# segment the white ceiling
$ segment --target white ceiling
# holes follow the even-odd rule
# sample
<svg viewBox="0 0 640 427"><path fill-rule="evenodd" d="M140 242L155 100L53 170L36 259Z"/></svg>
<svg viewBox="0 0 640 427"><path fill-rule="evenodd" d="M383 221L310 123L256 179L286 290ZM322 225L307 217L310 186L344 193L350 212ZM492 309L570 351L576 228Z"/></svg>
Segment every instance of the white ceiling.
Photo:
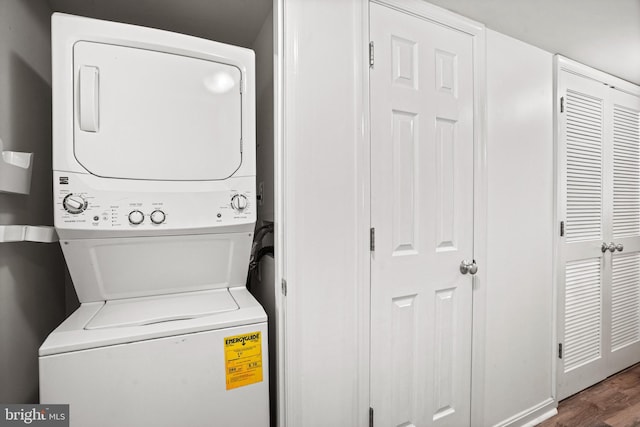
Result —
<svg viewBox="0 0 640 427"><path fill-rule="evenodd" d="M49 5L53 11L57 11L100 19L109 20L163 29L245 47L251 47L267 16L272 7L272 0L48 0Z"/></svg>
<svg viewBox="0 0 640 427"><path fill-rule="evenodd" d="M489 28L539 47L547 51L560 54L640 85L640 0L428 0L433 3L485 24ZM233 44L250 47L271 8L272 0L48 0L53 10L103 19L112 20L165 29ZM324 0L298 0L303 1L328 1Z"/></svg>
<svg viewBox="0 0 640 427"><path fill-rule="evenodd" d="M483 23L489 28L536 46L553 53L559 53L570 58L640 85L640 0L428 0L432 3Z"/></svg>

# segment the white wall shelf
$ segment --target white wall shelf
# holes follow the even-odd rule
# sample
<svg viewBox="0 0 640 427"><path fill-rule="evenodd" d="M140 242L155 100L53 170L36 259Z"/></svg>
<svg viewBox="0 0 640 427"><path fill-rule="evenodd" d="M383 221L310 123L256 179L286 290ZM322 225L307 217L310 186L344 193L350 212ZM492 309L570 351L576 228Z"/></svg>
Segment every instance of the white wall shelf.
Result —
<svg viewBox="0 0 640 427"><path fill-rule="evenodd" d="M2 155L0 159L0 192L24 194L29 194L30 190L33 160L33 153L28 153L3 150L4 146L3 142L0 138L0 151Z"/></svg>

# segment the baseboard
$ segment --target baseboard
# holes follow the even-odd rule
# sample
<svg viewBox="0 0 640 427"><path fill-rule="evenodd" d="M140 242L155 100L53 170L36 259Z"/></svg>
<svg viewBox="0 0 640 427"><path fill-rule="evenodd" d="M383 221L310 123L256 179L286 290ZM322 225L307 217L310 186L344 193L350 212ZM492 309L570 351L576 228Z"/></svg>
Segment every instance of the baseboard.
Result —
<svg viewBox="0 0 640 427"><path fill-rule="evenodd" d="M557 414L557 402L552 398L548 398L548 399L499 423L494 425L493 427L532 427Z"/></svg>
<svg viewBox="0 0 640 427"><path fill-rule="evenodd" d="M546 420L558 414L558 412L557 408L553 408L527 423L523 424L523 426L521 427L531 427L536 426L540 424Z"/></svg>

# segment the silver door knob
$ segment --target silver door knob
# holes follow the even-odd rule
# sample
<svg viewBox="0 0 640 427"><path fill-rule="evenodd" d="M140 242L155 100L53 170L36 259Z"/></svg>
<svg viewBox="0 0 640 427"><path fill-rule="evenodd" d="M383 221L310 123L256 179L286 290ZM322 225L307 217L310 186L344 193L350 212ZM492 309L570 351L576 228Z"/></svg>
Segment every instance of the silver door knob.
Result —
<svg viewBox="0 0 640 427"><path fill-rule="evenodd" d="M609 244L608 249L612 253L616 251L616 246L613 242Z"/></svg>
<svg viewBox="0 0 640 427"><path fill-rule="evenodd" d="M476 274L478 270L478 267L474 259L470 262L466 260L463 260L460 265L460 271L463 275L468 273L472 275Z"/></svg>
<svg viewBox="0 0 640 427"><path fill-rule="evenodd" d="M616 250L620 252L622 252L624 248L623 244L617 244L615 247Z"/></svg>
<svg viewBox="0 0 640 427"><path fill-rule="evenodd" d="M601 246L601 250L604 254L608 249L610 252L614 252L616 249L616 247L614 243L607 244L606 242L603 242Z"/></svg>

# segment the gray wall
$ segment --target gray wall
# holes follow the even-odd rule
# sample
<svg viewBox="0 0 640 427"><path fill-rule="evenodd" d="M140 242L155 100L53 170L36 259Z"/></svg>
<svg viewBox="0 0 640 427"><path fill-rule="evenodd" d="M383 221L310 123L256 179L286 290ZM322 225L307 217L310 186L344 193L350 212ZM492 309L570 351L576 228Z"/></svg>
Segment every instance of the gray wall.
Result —
<svg viewBox="0 0 640 427"><path fill-rule="evenodd" d="M273 57L274 53L273 36L273 13L271 12L267 17L251 48L255 51L256 59L256 105L257 181L258 186L262 185L262 194L263 198L258 207L258 217L260 221L274 221L274 97L273 93L274 89Z"/></svg>
<svg viewBox="0 0 640 427"><path fill-rule="evenodd" d="M0 136L5 144L5 150L22 151L35 153L31 195L0 193L0 224L52 225L51 162L51 117L50 10L43 0L0 0ZM62 321L64 316L64 264L58 244L16 243L0 243L0 403L38 402L38 365L37 350L46 335Z"/></svg>

